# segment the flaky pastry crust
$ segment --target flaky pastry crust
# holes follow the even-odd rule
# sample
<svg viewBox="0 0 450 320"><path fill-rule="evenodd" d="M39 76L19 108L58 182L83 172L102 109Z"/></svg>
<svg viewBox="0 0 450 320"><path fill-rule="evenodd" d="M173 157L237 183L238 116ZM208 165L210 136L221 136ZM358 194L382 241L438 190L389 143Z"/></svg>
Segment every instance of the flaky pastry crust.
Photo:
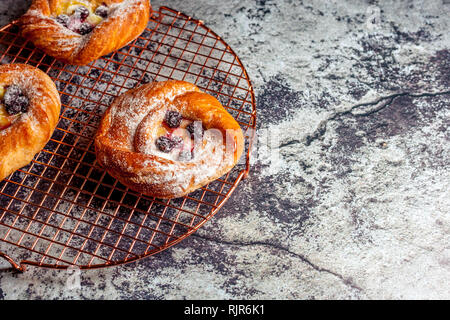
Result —
<svg viewBox="0 0 450 320"><path fill-rule="evenodd" d="M128 91L116 99L106 112L99 127L95 140L97 160L106 171L125 185L138 192L159 198L174 198L183 196L226 174L235 166L243 153L244 141L242 130L239 125L216 98L203 92L193 84L181 81L168 81L151 83ZM167 110L175 110L188 119L202 122L205 129L205 135L195 151L193 159L185 162L170 158L157 150L155 146L158 129L164 119Z"/></svg>
<svg viewBox="0 0 450 320"><path fill-rule="evenodd" d="M49 76L37 68L23 64L8 64L0 66L0 86L5 87L12 85L20 86L26 94L29 100L29 104L28 111L18 116L9 127L0 131L0 180L2 180L13 172L28 164L38 152L42 150L50 138L57 124L59 117L61 104L59 94L54 83Z"/></svg>
<svg viewBox="0 0 450 320"><path fill-rule="evenodd" d="M54 19L65 0L33 0L32 4L29 9L18 21L23 36L33 42L35 46L41 49L49 55L63 62L76 65L85 65L92 61L119 49L135 39L142 33L147 25L150 14L150 0L90 0L90 2L103 3L111 7L111 14L99 24L88 34L82 35L68 29Z"/></svg>

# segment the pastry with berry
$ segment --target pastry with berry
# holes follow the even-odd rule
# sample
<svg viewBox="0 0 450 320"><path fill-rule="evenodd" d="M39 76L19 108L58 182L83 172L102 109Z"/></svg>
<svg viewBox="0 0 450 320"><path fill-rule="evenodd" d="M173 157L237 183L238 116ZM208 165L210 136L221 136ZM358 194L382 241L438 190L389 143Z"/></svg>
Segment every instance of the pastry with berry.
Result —
<svg viewBox="0 0 450 320"><path fill-rule="evenodd" d="M148 22L151 8L149 0L33 0L31 7L19 20L22 35L49 55L69 64L85 65L98 58L119 49L135 39L143 32Z"/></svg>
<svg viewBox="0 0 450 320"><path fill-rule="evenodd" d="M25 64L6 64L0 66L0 181L16 170L28 164L38 152L42 150L51 137L58 122L61 104L59 94L54 83L47 74L36 68Z"/></svg>
<svg viewBox="0 0 450 320"><path fill-rule="evenodd" d="M144 194L160 198L174 198L181 197L228 173L237 163L243 153L244 143L243 133L237 121L231 116L217 99L201 90L192 83L172 80L163 82L153 82L128 91L117 98L106 112L102 120L95 139L97 160L111 175L130 188Z"/></svg>

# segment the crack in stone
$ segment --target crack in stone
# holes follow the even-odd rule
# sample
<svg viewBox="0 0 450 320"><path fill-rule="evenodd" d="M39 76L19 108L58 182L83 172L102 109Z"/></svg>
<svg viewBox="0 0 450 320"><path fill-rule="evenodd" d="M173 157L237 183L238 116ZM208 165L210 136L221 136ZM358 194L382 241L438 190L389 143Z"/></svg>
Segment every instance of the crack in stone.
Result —
<svg viewBox="0 0 450 320"><path fill-rule="evenodd" d="M307 136L304 140L306 146L308 146L314 141L320 138L325 134L327 129L327 124L331 121L336 121L339 117L350 114L353 116L357 116L359 117L371 115L380 111L391 105L397 97L408 96L416 98L437 96L442 95L450 94L450 90L447 91L439 92L428 92L418 93L402 92L378 98L377 100L370 102L356 104L347 109L347 110L336 112L331 115L326 119L320 122L318 126L313 133ZM366 111L361 113L355 112L354 111L362 107L368 107L370 106L375 106L374 108L370 108ZM281 147L285 147L301 141L296 140L294 141L290 141L279 146Z"/></svg>
<svg viewBox="0 0 450 320"><path fill-rule="evenodd" d="M297 140L291 140L287 142L280 145L279 148L284 148L284 147L299 143L302 141L295 139Z"/></svg>
<svg viewBox="0 0 450 320"><path fill-rule="evenodd" d="M289 249L283 247L269 242L255 241L251 242L247 242L227 241L219 240L207 237L195 233L192 236L205 240L227 245L234 246L264 246L273 248L278 250L283 251L297 258L318 272L322 272L330 274L338 278L346 285L363 293L365 292L361 287L354 283L353 279L344 276L334 271L324 268L313 263L309 259L302 255L289 250Z"/></svg>
<svg viewBox="0 0 450 320"><path fill-rule="evenodd" d="M405 96L414 97L414 98L429 97L443 95L450 94L450 91L445 91L443 92L438 92L432 93L426 92L418 94L411 93L405 92L406 93L401 93L386 97L385 101L381 101L380 106L378 107L372 108L365 112L359 113L357 113L351 112L352 115L357 116L367 116L373 114L382 110L391 105L397 98Z"/></svg>

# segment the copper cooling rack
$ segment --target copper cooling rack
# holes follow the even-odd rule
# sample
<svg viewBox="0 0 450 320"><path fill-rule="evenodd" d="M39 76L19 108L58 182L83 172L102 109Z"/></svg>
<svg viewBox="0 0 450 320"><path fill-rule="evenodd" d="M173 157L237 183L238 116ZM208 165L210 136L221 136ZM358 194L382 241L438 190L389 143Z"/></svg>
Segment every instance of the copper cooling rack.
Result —
<svg viewBox="0 0 450 320"><path fill-rule="evenodd" d="M202 22L170 8L163 7L153 13L147 28L140 37L122 49L83 67L64 64L43 53L18 35L18 28L14 22L0 29L0 63L26 63L40 68L54 80L61 95L62 107L59 124L48 144L27 167L22 168L0 183L0 255L16 270L23 271L26 265L56 268L75 266L83 269L105 267L134 261L159 252L179 242L197 230L221 208L249 170L251 135L247 138L247 155L230 173L183 198L164 200L145 196L132 191L104 172L96 163L93 145L93 136L103 113L114 98L129 89L146 82L173 79L189 81L218 98L241 125L245 133L254 132L256 119L255 100L252 86L245 68L233 50L216 34Z"/></svg>

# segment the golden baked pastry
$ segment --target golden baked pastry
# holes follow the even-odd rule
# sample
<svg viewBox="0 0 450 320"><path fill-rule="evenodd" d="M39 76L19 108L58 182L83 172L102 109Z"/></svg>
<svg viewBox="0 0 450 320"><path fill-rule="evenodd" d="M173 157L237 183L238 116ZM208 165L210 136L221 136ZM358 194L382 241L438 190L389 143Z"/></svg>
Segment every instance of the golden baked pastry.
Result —
<svg viewBox="0 0 450 320"><path fill-rule="evenodd" d="M124 46L139 36L144 30L148 23L150 12L150 0L33 0L31 7L19 20L22 35L31 41L39 48L49 55L66 63L78 65L85 65L102 56L110 53Z"/></svg>
<svg viewBox="0 0 450 320"><path fill-rule="evenodd" d="M203 92L193 84L181 81L152 82L131 90L116 98L105 114L100 124L95 140L95 146L98 163L111 175L130 188L146 195L162 198L174 198L183 196L224 175L234 167L242 154L244 146L243 134L239 125L216 98Z"/></svg>
<svg viewBox="0 0 450 320"><path fill-rule="evenodd" d="M47 74L36 68L25 64L8 64L0 66L0 181L16 170L28 164L39 151L41 151L50 138L58 122L61 104L59 94L54 83Z"/></svg>

